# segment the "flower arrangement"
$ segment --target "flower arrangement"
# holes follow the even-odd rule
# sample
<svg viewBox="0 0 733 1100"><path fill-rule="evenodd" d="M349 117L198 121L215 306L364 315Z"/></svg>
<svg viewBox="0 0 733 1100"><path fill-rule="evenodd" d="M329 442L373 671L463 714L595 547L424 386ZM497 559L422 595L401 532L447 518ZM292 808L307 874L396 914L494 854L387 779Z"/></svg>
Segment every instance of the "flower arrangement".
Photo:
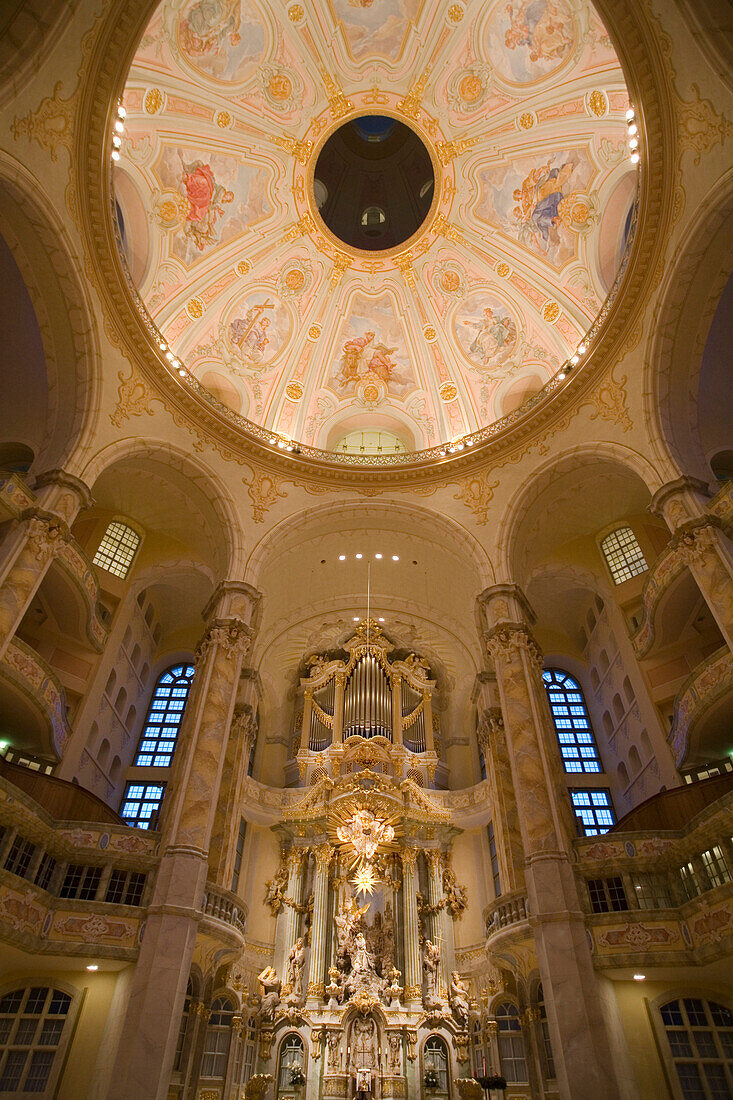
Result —
<svg viewBox="0 0 733 1100"><path fill-rule="evenodd" d="M290 1070L290 1084L294 1086L300 1086L305 1085L306 1079L305 1075L300 1065L293 1065Z"/></svg>
<svg viewBox="0 0 733 1100"><path fill-rule="evenodd" d="M489 1075L477 1077L475 1078L483 1089L490 1089L505 1090L507 1087L507 1080L500 1074L489 1074Z"/></svg>
<svg viewBox="0 0 733 1100"><path fill-rule="evenodd" d="M433 1068L428 1068L425 1073L424 1078L424 1084L426 1089L437 1089L440 1083L437 1071Z"/></svg>

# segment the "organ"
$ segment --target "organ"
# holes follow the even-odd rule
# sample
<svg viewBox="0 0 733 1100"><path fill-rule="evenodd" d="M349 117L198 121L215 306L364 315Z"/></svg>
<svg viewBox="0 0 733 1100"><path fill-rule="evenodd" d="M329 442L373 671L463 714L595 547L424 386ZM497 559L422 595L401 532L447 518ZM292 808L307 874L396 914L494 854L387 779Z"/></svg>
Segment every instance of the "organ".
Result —
<svg viewBox="0 0 733 1100"><path fill-rule="evenodd" d="M401 777L405 773L425 786L433 782L438 761L435 745L432 704L436 681L430 679L428 662L412 653L401 659L390 659L394 649L375 620L368 619L358 625L354 635L345 645L346 659L315 655L308 660L309 675L301 679L302 711L297 758L301 778L312 782L324 774L335 775L355 769L354 761Z"/></svg>

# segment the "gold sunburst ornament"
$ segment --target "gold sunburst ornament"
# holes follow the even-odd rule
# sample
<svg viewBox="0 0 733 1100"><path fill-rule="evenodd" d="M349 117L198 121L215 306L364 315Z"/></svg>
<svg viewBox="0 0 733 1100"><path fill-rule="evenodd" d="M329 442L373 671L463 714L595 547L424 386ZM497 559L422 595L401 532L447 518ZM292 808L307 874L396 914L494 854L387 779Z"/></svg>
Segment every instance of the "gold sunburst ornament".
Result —
<svg viewBox="0 0 733 1100"><path fill-rule="evenodd" d="M374 891L377 881L374 869L370 863L364 863L357 871L351 882L357 893L371 895Z"/></svg>

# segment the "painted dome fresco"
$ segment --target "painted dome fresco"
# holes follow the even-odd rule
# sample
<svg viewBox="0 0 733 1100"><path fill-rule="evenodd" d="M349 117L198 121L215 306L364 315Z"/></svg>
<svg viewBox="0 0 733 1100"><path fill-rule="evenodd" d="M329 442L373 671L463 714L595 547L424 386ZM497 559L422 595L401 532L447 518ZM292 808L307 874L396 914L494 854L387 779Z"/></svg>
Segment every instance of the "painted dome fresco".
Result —
<svg viewBox="0 0 733 1100"><path fill-rule="evenodd" d="M496 431L519 411L553 391L566 364L593 329L619 277L633 220L637 173L627 127L628 93L612 42L593 7L584 0L454 0L164 0L141 37L124 89L125 129L114 172L119 229L129 272L148 314L181 368L228 415L273 437L328 451L410 452Z"/></svg>

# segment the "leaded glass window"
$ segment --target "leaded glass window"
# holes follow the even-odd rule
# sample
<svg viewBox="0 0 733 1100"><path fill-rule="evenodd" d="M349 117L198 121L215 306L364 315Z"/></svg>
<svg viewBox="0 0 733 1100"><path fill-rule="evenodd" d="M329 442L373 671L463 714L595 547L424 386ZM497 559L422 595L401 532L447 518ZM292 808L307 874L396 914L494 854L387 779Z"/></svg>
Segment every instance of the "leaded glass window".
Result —
<svg viewBox="0 0 733 1100"><path fill-rule="evenodd" d="M570 794L575 815L581 819L585 836L594 836L607 832L615 823L615 817L609 789L571 789Z"/></svg>
<svg viewBox="0 0 733 1100"><path fill-rule="evenodd" d="M223 1079L226 1075L226 1071L231 1041L231 1028L234 1009L230 1000L224 996L215 998L212 1003L205 1037L201 1076L207 1078L218 1078Z"/></svg>
<svg viewBox="0 0 733 1100"><path fill-rule="evenodd" d="M139 767L166 767L170 766L194 674L194 666L190 664L180 664L167 669L159 678L153 694L134 764Z"/></svg>
<svg viewBox="0 0 733 1100"><path fill-rule="evenodd" d="M142 829L156 829L158 821L160 808L165 790L165 784L128 783L125 793L120 813L127 823Z"/></svg>
<svg viewBox="0 0 733 1100"><path fill-rule="evenodd" d="M733 1011L719 1003L698 998L683 998L662 1004L660 1011L683 1100L728 1100L733 1094Z"/></svg>
<svg viewBox="0 0 733 1100"><path fill-rule="evenodd" d="M518 1007L508 1001L499 1005L495 1014L498 1027L498 1042L501 1071L508 1083L517 1082L526 1082L528 1078L524 1038L521 1028Z"/></svg>
<svg viewBox="0 0 733 1100"><path fill-rule="evenodd" d="M646 571L648 566L642 551L634 534L630 527L621 527L608 534L601 542L601 550L615 584L620 584L629 579Z"/></svg>
<svg viewBox="0 0 733 1100"><path fill-rule="evenodd" d="M108 526L93 559L93 564L124 580L127 576L140 543L140 536L129 526L119 521L113 521Z"/></svg>
<svg viewBox="0 0 733 1100"><path fill-rule="evenodd" d="M34 986L7 993L0 998L0 1094L45 1093L50 1080L55 1061L62 1039L72 998L60 990L44 986Z"/></svg>
<svg viewBox="0 0 733 1100"><path fill-rule="evenodd" d="M543 678L566 773L600 773L602 769L589 717L581 689L576 680L562 669L548 669L543 672Z"/></svg>

